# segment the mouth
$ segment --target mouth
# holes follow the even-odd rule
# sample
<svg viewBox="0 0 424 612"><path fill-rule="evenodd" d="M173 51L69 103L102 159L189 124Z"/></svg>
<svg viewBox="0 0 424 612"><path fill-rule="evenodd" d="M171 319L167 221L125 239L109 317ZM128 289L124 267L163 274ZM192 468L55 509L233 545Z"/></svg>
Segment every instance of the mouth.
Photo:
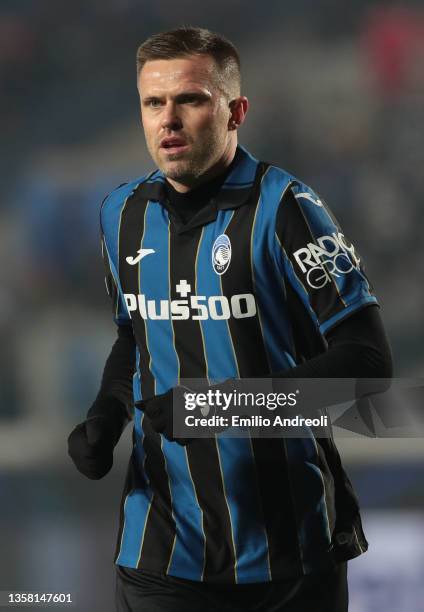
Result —
<svg viewBox="0 0 424 612"><path fill-rule="evenodd" d="M174 154L183 152L189 148L189 146L182 138L174 137L169 137L163 139L160 144L160 149L168 154Z"/></svg>

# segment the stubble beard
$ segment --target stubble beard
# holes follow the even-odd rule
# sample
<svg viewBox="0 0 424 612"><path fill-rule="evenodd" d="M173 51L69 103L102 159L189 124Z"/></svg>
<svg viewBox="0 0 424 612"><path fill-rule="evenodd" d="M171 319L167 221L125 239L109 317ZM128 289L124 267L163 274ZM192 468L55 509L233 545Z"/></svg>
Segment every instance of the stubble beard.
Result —
<svg viewBox="0 0 424 612"><path fill-rule="evenodd" d="M190 183L199 179L209 168L215 164L221 155L222 145L221 138L215 134L210 134L208 138L203 140L201 148L197 150L190 151L186 154L176 154L166 156L166 161L162 159L157 159L157 164L159 168L166 177L176 181ZM167 163L172 161L172 165Z"/></svg>

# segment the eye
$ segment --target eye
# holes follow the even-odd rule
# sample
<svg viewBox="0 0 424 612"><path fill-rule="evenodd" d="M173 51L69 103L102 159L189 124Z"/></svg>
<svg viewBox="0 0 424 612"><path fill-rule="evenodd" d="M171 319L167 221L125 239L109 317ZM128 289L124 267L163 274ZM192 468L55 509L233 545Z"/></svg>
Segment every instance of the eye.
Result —
<svg viewBox="0 0 424 612"><path fill-rule="evenodd" d="M199 102L199 98L197 96L193 95L188 95L184 97L182 101L183 103L194 104Z"/></svg>
<svg viewBox="0 0 424 612"><path fill-rule="evenodd" d="M156 98L149 98L144 101L144 106L146 106L150 108L158 108L160 107L162 103L160 99Z"/></svg>
<svg viewBox="0 0 424 612"><path fill-rule="evenodd" d="M203 96L196 93L192 94L189 93L185 94L181 94L178 98L178 103L181 104L187 104L195 106L202 104L205 100Z"/></svg>

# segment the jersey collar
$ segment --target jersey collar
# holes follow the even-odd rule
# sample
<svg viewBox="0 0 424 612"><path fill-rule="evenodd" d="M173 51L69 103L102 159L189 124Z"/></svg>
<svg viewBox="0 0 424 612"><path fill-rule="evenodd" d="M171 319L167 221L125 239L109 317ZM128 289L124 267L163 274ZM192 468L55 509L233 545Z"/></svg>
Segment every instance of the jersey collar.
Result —
<svg viewBox="0 0 424 612"><path fill-rule="evenodd" d="M236 208L245 203L249 195L250 190L254 183L259 162L242 146L238 145L238 159L233 169L227 177L219 191L212 200L218 209L223 209ZM150 175L146 181L142 183L143 195L149 199L156 201L162 204L166 203L165 176L161 171L158 170Z"/></svg>
<svg viewBox="0 0 424 612"><path fill-rule="evenodd" d="M202 208L188 223L184 224L174 218L173 222L178 233L184 232L211 222L216 219L218 210L236 209L246 203L251 193L258 170L259 162L242 146L238 144L236 163L216 195L210 200L209 204ZM149 176L147 180L140 185L144 197L165 207L167 203L166 198L165 175L158 170Z"/></svg>

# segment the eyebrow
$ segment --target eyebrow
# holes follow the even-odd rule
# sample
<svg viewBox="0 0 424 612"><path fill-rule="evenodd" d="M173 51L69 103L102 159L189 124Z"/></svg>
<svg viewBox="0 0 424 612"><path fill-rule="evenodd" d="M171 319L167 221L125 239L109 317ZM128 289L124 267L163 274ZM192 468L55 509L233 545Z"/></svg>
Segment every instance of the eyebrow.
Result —
<svg viewBox="0 0 424 612"><path fill-rule="evenodd" d="M183 101L188 98L192 98L202 100L208 100L212 97L206 93L202 91L194 91L186 90L188 91L181 92L175 95L174 99L177 103ZM146 104L154 100L160 100L164 99L164 95L150 95L143 99L143 103Z"/></svg>

